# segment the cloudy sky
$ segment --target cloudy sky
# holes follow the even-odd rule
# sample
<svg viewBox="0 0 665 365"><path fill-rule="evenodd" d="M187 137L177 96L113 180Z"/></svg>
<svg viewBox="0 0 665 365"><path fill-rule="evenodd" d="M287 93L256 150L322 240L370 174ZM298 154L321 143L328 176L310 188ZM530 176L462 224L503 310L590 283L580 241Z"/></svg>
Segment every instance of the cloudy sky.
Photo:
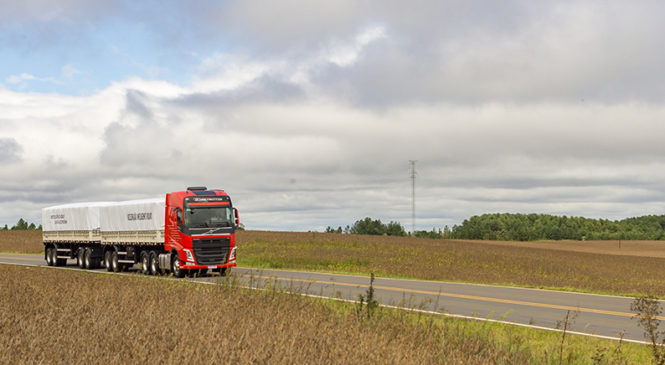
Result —
<svg viewBox="0 0 665 365"><path fill-rule="evenodd" d="M491 212L545 213L617 219L665 212L665 22L663 1L304 1L196 1L26 0L0 2L0 224L13 224L21 217L39 223L41 207L70 202L148 198L196 184L225 189L241 212L241 219L249 229L294 230L323 230L327 226L344 226L366 216L399 221L411 229L411 188L409 160L417 160L416 203L418 230L452 226L471 216Z"/></svg>

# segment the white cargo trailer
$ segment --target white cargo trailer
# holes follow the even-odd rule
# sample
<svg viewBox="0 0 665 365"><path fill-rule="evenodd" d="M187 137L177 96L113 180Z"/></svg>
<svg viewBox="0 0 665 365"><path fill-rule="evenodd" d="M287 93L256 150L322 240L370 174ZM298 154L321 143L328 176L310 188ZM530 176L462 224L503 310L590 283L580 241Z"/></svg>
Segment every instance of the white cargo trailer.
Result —
<svg viewBox="0 0 665 365"><path fill-rule="evenodd" d="M100 221L101 241L103 245L123 244L124 245L154 245L163 244L164 240L165 205L165 199L161 198L149 199L127 201L114 203L101 207Z"/></svg>

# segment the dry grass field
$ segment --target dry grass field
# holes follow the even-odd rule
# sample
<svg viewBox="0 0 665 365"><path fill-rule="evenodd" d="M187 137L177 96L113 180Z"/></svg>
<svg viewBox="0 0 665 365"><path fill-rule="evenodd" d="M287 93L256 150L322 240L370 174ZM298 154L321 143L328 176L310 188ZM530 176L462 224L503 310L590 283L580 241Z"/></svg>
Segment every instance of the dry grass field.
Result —
<svg viewBox="0 0 665 365"><path fill-rule="evenodd" d="M255 291L239 288L230 281L207 285L137 276L104 275L77 271L0 265L0 344L0 363L59 363L68 364L149 362L154 363L335 363L346 364L369 363L444 363L448 364L531 363L558 363L560 350L566 363L593 363L593 357L602 360L596 363L641 363L650 360L647 347L569 335L562 345L560 334L492 324L423 316L379 308L372 317L358 316L353 305L289 295L274 289Z"/></svg>
<svg viewBox="0 0 665 365"><path fill-rule="evenodd" d="M620 254L617 242L506 242L424 239L399 237L342 235L338 234L246 231L238 234L239 249L238 256L239 265L368 273L427 279L568 289L599 292L627 294L649 294L665 297L665 259L660 247L664 242L622 242L622 248L627 254ZM616 251L612 252L612 245L617 245Z"/></svg>
<svg viewBox="0 0 665 365"><path fill-rule="evenodd" d="M42 253L44 249L42 241L42 232L38 230L34 231L4 231L0 231L0 252L11 253Z"/></svg>
<svg viewBox="0 0 665 365"><path fill-rule="evenodd" d="M621 248L618 241L592 241L522 242L450 240L379 236L253 231L241 231L237 236L239 265L273 268L284 268L361 273L440 280L555 288L631 295L650 294L665 298L665 281L661 280L665 273L665 241L621 241ZM0 231L0 252L41 253L43 248L39 231Z"/></svg>

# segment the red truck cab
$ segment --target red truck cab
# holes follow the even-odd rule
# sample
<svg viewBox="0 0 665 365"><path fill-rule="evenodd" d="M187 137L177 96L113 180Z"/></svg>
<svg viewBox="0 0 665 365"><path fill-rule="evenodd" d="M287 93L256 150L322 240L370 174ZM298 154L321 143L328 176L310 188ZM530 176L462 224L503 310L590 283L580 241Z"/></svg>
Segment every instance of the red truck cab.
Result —
<svg viewBox="0 0 665 365"><path fill-rule="evenodd" d="M235 234L236 227L240 224L237 209L233 208L231 200L227 193L222 190L209 190L205 187L190 187L185 191L175 192L166 194L165 229L164 251L171 254L171 266L176 276L182 276L186 270L204 270L211 269L224 274L228 268L236 266L235 253L236 253Z"/></svg>

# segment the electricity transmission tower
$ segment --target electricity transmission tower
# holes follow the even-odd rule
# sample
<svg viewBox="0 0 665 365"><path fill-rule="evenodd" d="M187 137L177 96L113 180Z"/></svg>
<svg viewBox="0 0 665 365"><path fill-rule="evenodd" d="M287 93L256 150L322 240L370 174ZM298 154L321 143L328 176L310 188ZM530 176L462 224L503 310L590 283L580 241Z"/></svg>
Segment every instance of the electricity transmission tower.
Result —
<svg viewBox="0 0 665 365"><path fill-rule="evenodd" d="M415 234L415 219L416 221L415 214L415 186L416 174L415 165L417 161L418 160L409 160L411 172L412 188L412 234Z"/></svg>

